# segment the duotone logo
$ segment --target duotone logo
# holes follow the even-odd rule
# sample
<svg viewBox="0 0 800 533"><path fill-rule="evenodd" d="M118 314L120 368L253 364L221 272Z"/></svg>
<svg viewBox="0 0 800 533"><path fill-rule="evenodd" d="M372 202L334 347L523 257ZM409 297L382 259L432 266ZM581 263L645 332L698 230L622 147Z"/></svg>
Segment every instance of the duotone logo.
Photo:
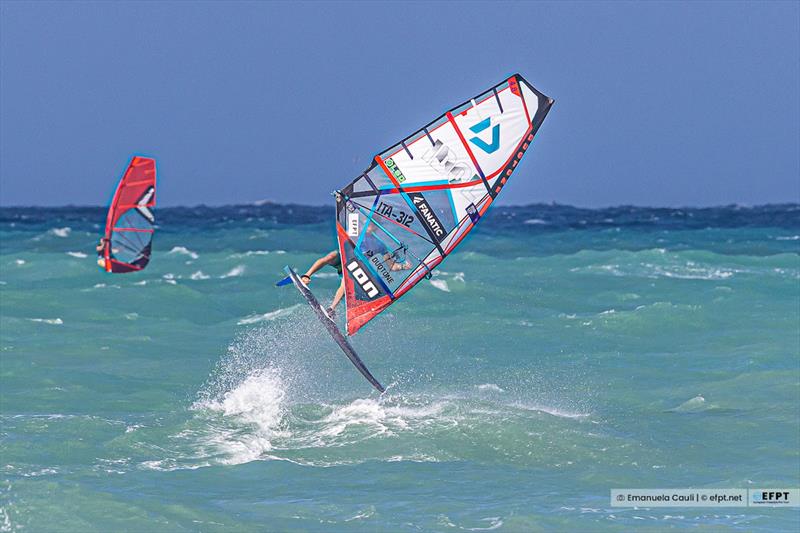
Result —
<svg viewBox="0 0 800 533"><path fill-rule="evenodd" d="M489 154L493 153L498 150L500 143L500 125L498 123L492 127L492 136L491 143L487 144L484 140L476 136L471 138L470 141L471 142L480 148L485 152ZM478 134L482 132L491 126L491 117L489 117L469 128L473 133Z"/></svg>

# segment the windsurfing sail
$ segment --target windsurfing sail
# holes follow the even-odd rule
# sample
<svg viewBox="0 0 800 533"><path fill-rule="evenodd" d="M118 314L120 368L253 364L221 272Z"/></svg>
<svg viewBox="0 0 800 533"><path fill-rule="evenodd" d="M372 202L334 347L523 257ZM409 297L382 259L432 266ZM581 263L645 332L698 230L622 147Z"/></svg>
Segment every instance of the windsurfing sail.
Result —
<svg viewBox="0 0 800 533"><path fill-rule="evenodd" d="M434 268L454 250L480 219L500 192L528 149L554 101L535 89L518 73L471 99L453 108L394 145L376 155L371 164L362 174L336 193L337 234L345 284L347 334L352 335L422 280L430 277Z"/></svg>
<svg viewBox="0 0 800 533"><path fill-rule="evenodd" d="M117 187L108 212L102 249L99 251L106 272L123 273L139 271L145 268L150 260L155 218L152 210L155 205L156 168L154 159L138 156L134 156Z"/></svg>

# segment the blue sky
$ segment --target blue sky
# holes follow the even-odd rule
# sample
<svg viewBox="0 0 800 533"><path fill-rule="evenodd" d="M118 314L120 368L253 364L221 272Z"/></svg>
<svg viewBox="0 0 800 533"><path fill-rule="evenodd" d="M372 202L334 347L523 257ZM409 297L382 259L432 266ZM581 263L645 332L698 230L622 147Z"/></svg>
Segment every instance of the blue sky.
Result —
<svg viewBox="0 0 800 533"><path fill-rule="evenodd" d="M0 8L0 205L104 205L132 152L155 156L159 165L159 205L228 204L262 200L325 204L331 193L365 168L373 155L450 107L517 71L556 102L535 143L501 197L505 204L555 202L586 206L632 204L656 206L742 204L800 201L800 2L770 2L366 3L185 2L163 3L3 2Z"/></svg>

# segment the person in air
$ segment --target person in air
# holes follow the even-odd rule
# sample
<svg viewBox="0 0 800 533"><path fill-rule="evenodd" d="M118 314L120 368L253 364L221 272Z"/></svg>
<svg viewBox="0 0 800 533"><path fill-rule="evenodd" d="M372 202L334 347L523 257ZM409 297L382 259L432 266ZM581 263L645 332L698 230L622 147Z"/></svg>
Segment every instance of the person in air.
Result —
<svg viewBox="0 0 800 533"><path fill-rule="evenodd" d="M343 297L345 289L341 257L338 250L333 250L315 261L304 275L300 276L302 282L308 285L314 273L327 266L333 267L342 278L331 304L327 309L327 313L331 319L335 318L336 308ZM368 258L377 254L382 254L384 261L391 270L406 270L411 268L411 263L407 260L400 261L374 233L375 224L368 224L362 241L359 248Z"/></svg>

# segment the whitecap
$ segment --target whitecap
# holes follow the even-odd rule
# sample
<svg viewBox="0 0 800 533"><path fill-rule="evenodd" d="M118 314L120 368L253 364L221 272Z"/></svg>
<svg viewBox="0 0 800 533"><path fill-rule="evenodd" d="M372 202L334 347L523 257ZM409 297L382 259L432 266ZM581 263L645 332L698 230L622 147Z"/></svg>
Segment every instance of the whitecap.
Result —
<svg viewBox="0 0 800 533"><path fill-rule="evenodd" d="M339 278L340 276L338 273L334 272L318 272L313 275L316 278L328 279L333 278Z"/></svg>
<svg viewBox="0 0 800 533"><path fill-rule="evenodd" d="M16 265L21 265L19 266L26 264L26 261L22 259L16 259L15 262Z"/></svg>
<svg viewBox="0 0 800 533"><path fill-rule="evenodd" d="M65 227L61 228L54 228L50 230L49 229L49 233L56 236L61 238L65 238L68 237L71 232L71 228L69 227Z"/></svg>
<svg viewBox="0 0 800 533"><path fill-rule="evenodd" d="M45 318L29 318L28 320L33 322L50 324L51 325L61 325L65 322L60 318L55 318L51 319Z"/></svg>
<svg viewBox="0 0 800 533"><path fill-rule="evenodd" d="M245 325L252 324L264 321L272 321L285 316L292 314L296 309L300 307L300 303L290 307L279 309L259 315L251 315L242 319L237 322L237 325Z"/></svg>
<svg viewBox="0 0 800 533"><path fill-rule="evenodd" d="M488 383L484 384L476 385L479 390L485 391L504 392L504 389L503 389L497 385L492 383Z"/></svg>
<svg viewBox="0 0 800 533"><path fill-rule="evenodd" d="M446 281L442 280L432 279L431 281L430 279L430 284L434 287L442 291L447 292L451 292Z"/></svg>
<svg viewBox="0 0 800 533"><path fill-rule="evenodd" d="M190 279L193 280L203 280L210 279L210 276L209 276L205 274L200 270L197 271L190 275Z"/></svg>
<svg viewBox="0 0 800 533"><path fill-rule="evenodd" d="M120 289L122 287L121 286L113 284L111 285L107 285L104 283L97 283L91 288L95 289L108 288ZM86 290L90 290L88 289L83 289Z"/></svg>
<svg viewBox="0 0 800 533"><path fill-rule="evenodd" d="M253 256L257 256L268 255L272 253L271 251L267 250L252 250L242 253L235 253L228 256L228 258L237 258Z"/></svg>
<svg viewBox="0 0 800 533"><path fill-rule="evenodd" d="M174 246L167 254L177 254L186 255L193 259L198 259L200 255L182 246Z"/></svg>
<svg viewBox="0 0 800 533"><path fill-rule="evenodd" d="M349 518L344 519L344 522L349 522L355 520L359 520L365 518L370 518L375 514L375 510L374 506L370 505L365 511L362 511L353 516Z"/></svg>
<svg viewBox="0 0 800 533"><path fill-rule="evenodd" d="M524 224L533 225L549 225L549 222L546 221L541 219L535 218L531 219L528 219L523 222Z"/></svg>
<svg viewBox="0 0 800 533"><path fill-rule="evenodd" d="M219 278L225 279L223 278L237 277L241 276L245 271L245 265L238 265L233 268L228 272Z"/></svg>
<svg viewBox="0 0 800 533"><path fill-rule="evenodd" d="M591 416L587 413L580 413L567 411L556 408L553 408L545 406L521 404L514 404L512 406L527 410L541 412L556 417L572 419L585 418Z"/></svg>
<svg viewBox="0 0 800 533"><path fill-rule="evenodd" d="M66 252L69 256L81 259L83 258L87 258L88 256L86 253L69 251L70 252Z"/></svg>
<svg viewBox="0 0 800 533"><path fill-rule="evenodd" d="M698 395L667 411L682 413L688 413L708 410L714 406L708 405L705 399L702 395Z"/></svg>

